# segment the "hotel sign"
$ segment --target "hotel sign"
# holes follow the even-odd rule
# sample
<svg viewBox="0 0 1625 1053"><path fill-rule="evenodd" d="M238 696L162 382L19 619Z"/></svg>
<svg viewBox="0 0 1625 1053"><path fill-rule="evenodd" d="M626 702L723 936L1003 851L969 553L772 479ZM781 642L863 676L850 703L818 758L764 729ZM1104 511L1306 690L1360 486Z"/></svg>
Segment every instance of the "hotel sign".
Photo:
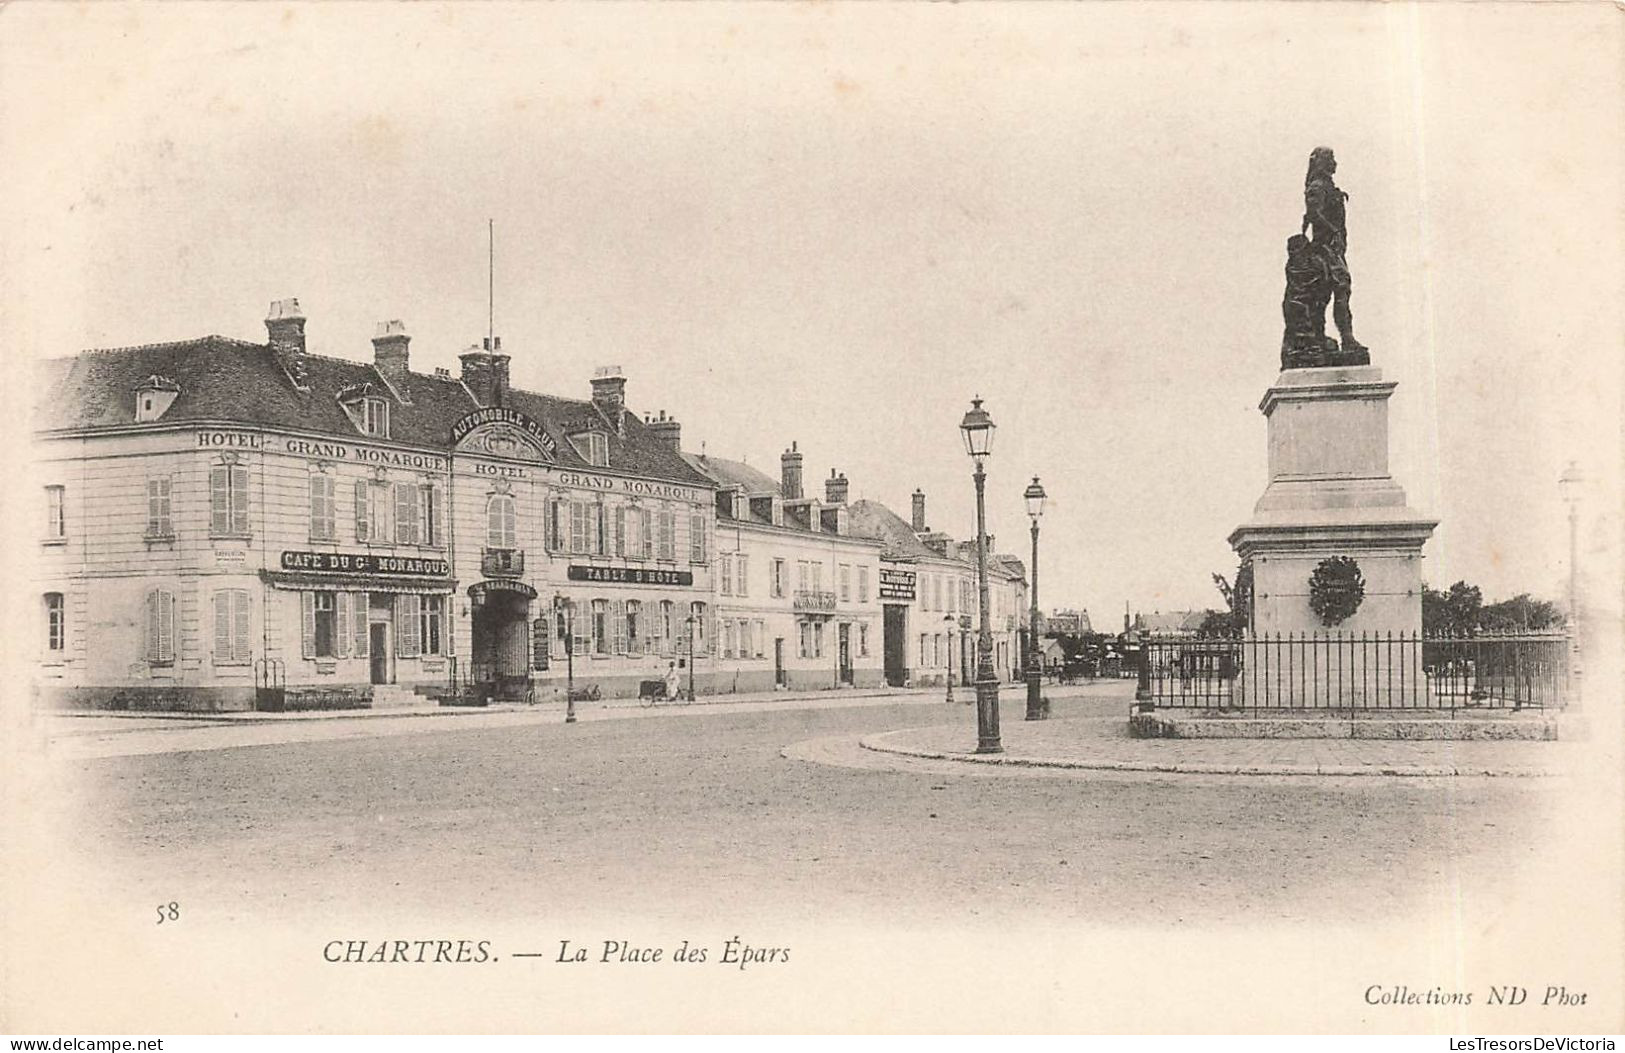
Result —
<svg viewBox="0 0 1625 1053"><path fill-rule="evenodd" d="M673 484L607 476L590 473L570 471L559 474L558 479L560 485L604 491L619 491L629 495L643 497L668 498L697 503L704 499L704 494L698 489Z"/></svg>
<svg viewBox="0 0 1625 1053"><path fill-rule="evenodd" d="M467 591L474 605L483 605L492 595L515 595L527 600L534 600L537 596L536 590L526 583L509 580L496 579L480 581L470 585Z"/></svg>
<svg viewBox="0 0 1625 1053"><path fill-rule="evenodd" d="M453 444L459 443L477 428L486 425L507 425L520 431L550 457L557 456L557 443L541 424L524 414L507 407L487 407L470 413L459 419L453 426L451 435Z"/></svg>
<svg viewBox="0 0 1625 1053"><path fill-rule="evenodd" d="M444 577L450 574L449 563L443 559L395 556L369 553L338 553L289 550L281 553L280 565L284 570L322 573L388 575L423 577Z"/></svg>
<svg viewBox="0 0 1625 1053"><path fill-rule="evenodd" d="M621 584L691 586L693 582L693 572L658 569L614 567L583 565L570 565L568 569L568 579L574 581L584 581Z"/></svg>
<svg viewBox="0 0 1625 1053"><path fill-rule="evenodd" d="M915 586L916 572L883 568L879 571L879 598L883 600L901 600L910 601L915 598Z"/></svg>

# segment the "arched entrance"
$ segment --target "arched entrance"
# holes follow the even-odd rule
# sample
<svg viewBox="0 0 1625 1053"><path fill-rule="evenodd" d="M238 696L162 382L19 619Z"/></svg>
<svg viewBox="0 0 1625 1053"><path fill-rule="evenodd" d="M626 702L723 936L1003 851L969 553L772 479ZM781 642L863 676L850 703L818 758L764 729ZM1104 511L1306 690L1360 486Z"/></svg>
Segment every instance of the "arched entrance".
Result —
<svg viewBox="0 0 1625 1053"><path fill-rule="evenodd" d="M531 696L530 659L530 606L536 595L535 589L521 582L508 580L485 580L468 587L472 612L472 648L470 678L479 696L510 701L528 701Z"/></svg>

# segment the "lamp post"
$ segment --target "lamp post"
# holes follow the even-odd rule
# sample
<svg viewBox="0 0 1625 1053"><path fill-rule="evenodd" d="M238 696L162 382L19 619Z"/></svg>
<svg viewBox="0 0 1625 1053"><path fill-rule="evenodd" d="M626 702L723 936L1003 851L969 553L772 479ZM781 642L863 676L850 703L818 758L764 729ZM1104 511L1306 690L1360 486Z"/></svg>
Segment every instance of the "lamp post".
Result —
<svg viewBox="0 0 1625 1053"><path fill-rule="evenodd" d="M1568 508L1570 561L1568 597L1571 625L1571 668L1577 678L1580 672L1580 645L1581 617L1579 597L1578 558L1578 533L1579 509L1585 484L1585 479L1576 462L1571 461L1558 481L1559 491Z"/></svg>
<svg viewBox="0 0 1625 1053"><path fill-rule="evenodd" d="M688 644L688 701L691 703L695 702L695 635L696 619L691 613L685 620Z"/></svg>
<svg viewBox="0 0 1625 1053"><path fill-rule="evenodd" d="M1025 719L1031 721L1047 718L1042 697L1042 658L1039 641L1038 562L1039 519L1042 515L1046 494L1036 475L1032 482L1024 492L1027 512L1031 519L1032 555L1032 568L1030 598L1029 652L1026 675L1027 683L1027 705Z"/></svg>
<svg viewBox="0 0 1625 1053"><path fill-rule="evenodd" d="M556 592L554 599L555 616L564 618L564 637L567 661L567 705L565 723L576 723L575 702L573 683L573 602Z"/></svg>
<svg viewBox="0 0 1625 1053"><path fill-rule="evenodd" d="M985 512L985 460L990 452L995 426L990 416L982 407L982 399L976 397L960 426L967 451L976 466L973 476L976 491L978 576L980 617L975 688L978 720L978 753L1002 753L998 708L999 688L993 665L993 645L990 619Z"/></svg>
<svg viewBox="0 0 1625 1053"><path fill-rule="evenodd" d="M946 651L946 668L947 676L945 701L949 704L954 703L953 684L955 653L955 630L957 625L956 618L951 614L947 614L943 620L945 629Z"/></svg>

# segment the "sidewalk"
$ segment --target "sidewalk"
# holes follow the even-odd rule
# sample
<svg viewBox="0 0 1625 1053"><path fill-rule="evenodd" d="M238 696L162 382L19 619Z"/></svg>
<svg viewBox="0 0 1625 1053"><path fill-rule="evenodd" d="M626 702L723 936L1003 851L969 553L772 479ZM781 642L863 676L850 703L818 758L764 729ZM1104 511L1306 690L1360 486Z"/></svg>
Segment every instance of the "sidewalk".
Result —
<svg viewBox="0 0 1625 1053"><path fill-rule="evenodd" d="M52 760L76 760L449 731L564 723L566 708L563 701L483 707L407 707L390 709L273 714L263 713L180 715L36 712L35 741ZM942 704L941 688L887 688L701 696L697 703L664 702L643 708L635 698L576 703L577 723L611 720L718 715L722 714L900 705Z"/></svg>
<svg viewBox="0 0 1625 1053"><path fill-rule="evenodd" d="M1583 743L1560 741L1445 741L1354 739L1135 739L1128 737L1126 717L1078 717L1026 723L1018 713L1005 712L1001 721L1002 754L977 754L974 717L951 724L880 733L864 737L860 743L867 750L911 757L972 763L1089 770L1224 775L1397 776L1556 776L1572 772Z"/></svg>

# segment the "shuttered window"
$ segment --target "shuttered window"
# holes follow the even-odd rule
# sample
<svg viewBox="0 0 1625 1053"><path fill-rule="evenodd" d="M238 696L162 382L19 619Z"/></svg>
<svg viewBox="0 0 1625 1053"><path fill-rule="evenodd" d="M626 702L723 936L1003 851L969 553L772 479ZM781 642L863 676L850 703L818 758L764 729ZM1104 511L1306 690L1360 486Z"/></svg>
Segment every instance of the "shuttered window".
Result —
<svg viewBox="0 0 1625 1053"><path fill-rule="evenodd" d="M591 628L594 653L602 655L610 653L611 643L609 621L608 601L595 598L592 602L591 613Z"/></svg>
<svg viewBox="0 0 1625 1053"><path fill-rule="evenodd" d="M576 501L570 503L570 549L571 553L586 554L589 550L589 511L590 505L584 502Z"/></svg>
<svg viewBox="0 0 1625 1053"><path fill-rule="evenodd" d="M659 512L658 551L658 558L663 560L676 561L676 512L669 509L663 509Z"/></svg>
<svg viewBox="0 0 1625 1053"><path fill-rule="evenodd" d="M624 558L628 555L627 542L627 508L619 505L613 509L613 538L612 553L619 558Z"/></svg>
<svg viewBox="0 0 1625 1053"><path fill-rule="evenodd" d="M214 636L213 659L216 665L247 664L251 656L249 595L246 590L231 589L214 592Z"/></svg>
<svg viewBox="0 0 1625 1053"><path fill-rule="evenodd" d="M335 485L332 477L326 474L312 473L309 480L310 518L310 539L315 540L331 540L336 538L335 509Z"/></svg>
<svg viewBox="0 0 1625 1053"><path fill-rule="evenodd" d="M146 535L150 537L170 537L173 533L171 491L171 479L168 475L152 477L147 480L147 492L148 506Z"/></svg>
<svg viewBox="0 0 1625 1053"><path fill-rule="evenodd" d="M395 532L395 543L400 544L418 544L420 537L420 499L415 485L408 483L397 483L394 487L394 500L396 527Z"/></svg>
<svg viewBox="0 0 1625 1053"><path fill-rule="evenodd" d="M611 626L614 638L614 654L621 655L627 654L629 646L626 602L618 600L611 603Z"/></svg>
<svg viewBox="0 0 1625 1053"><path fill-rule="evenodd" d="M748 556L742 553L737 556L737 562L735 586L737 596L748 596L748 569L749 563Z"/></svg>
<svg viewBox="0 0 1625 1053"><path fill-rule="evenodd" d="M357 480L354 487L355 521L356 541L361 542L371 540L373 527L371 510L372 506L371 484L366 480Z"/></svg>
<svg viewBox="0 0 1625 1053"><path fill-rule="evenodd" d="M175 658L175 596L167 590L154 589L147 592L145 610L146 659L149 663L155 665L168 665L173 663Z"/></svg>
<svg viewBox="0 0 1625 1053"><path fill-rule="evenodd" d="M704 516L690 516L689 530L690 534L690 563L703 563L707 561L707 536Z"/></svg>
<svg viewBox="0 0 1625 1053"><path fill-rule="evenodd" d="M350 608L349 628L350 650L355 657L368 657L370 650L369 625L370 607L369 594L364 592L341 594L341 601L348 601Z"/></svg>
<svg viewBox="0 0 1625 1053"><path fill-rule="evenodd" d="M45 487L47 528L46 537L52 540L66 537L65 520L65 488L59 485Z"/></svg>
<svg viewBox="0 0 1625 1053"><path fill-rule="evenodd" d="M396 597L395 613L396 637L396 655L403 658L417 657L421 652L420 595L403 593Z"/></svg>
<svg viewBox="0 0 1625 1053"><path fill-rule="evenodd" d="M249 532L248 505L248 469L238 465L217 465L211 469L211 532L216 535L243 535Z"/></svg>

